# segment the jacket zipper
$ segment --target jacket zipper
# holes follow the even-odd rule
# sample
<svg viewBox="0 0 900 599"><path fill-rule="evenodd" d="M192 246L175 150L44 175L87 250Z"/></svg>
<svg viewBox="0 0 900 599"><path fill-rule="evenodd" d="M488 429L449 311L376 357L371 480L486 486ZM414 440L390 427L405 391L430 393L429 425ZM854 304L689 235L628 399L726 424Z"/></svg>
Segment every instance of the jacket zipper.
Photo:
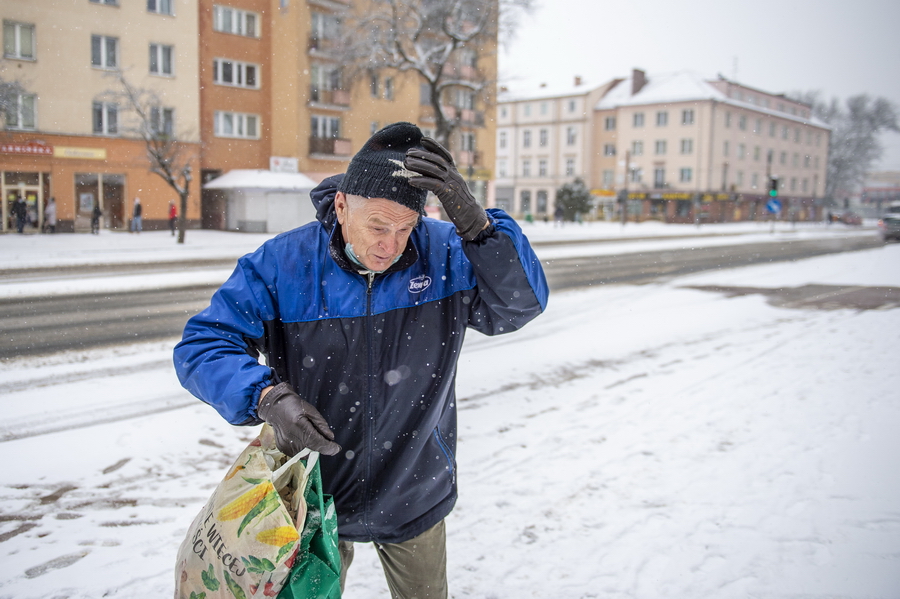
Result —
<svg viewBox="0 0 900 599"><path fill-rule="evenodd" d="M367 352L367 371L366 382L367 388L366 399L366 419L364 425L366 433L366 443L364 449L366 457L363 514L363 520L366 531L371 535L369 528L369 520L372 467L372 459L374 443L374 415L373 386L372 382L374 369L374 339L372 327L374 326L372 311L372 295L375 273L370 271L361 274L367 278L366 301L366 329Z"/></svg>

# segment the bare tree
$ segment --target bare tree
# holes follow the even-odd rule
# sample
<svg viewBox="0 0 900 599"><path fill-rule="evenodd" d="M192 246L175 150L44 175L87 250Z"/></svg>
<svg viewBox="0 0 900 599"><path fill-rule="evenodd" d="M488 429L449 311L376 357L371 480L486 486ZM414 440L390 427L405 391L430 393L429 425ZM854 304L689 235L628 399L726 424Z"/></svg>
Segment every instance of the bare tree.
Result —
<svg viewBox="0 0 900 599"><path fill-rule="evenodd" d="M511 35L515 27L517 13L531 8L533 0L372 0L364 3L361 11L350 15L344 24L345 37L338 51L347 77L358 80L367 72L390 70L416 73L428 91L428 101L435 116L435 139L449 148L451 135L463 122L465 102L448 102L450 93L462 91L465 99L482 95L495 80L480 65L478 53L495 47L498 37Z"/></svg>
<svg viewBox="0 0 900 599"><path fill-rule="evenodd" d="M832 127L829 149L825 197L832 201L849 195L858 190L872 166L883 154L884 149L879 139L879 134L886 131L900 132L897 107L887 99L870 97L866 94L850 97L843 104L835 97L829 102L822 101L818 91L795 95L799 100L812 106L814 115Z"/></svg>
<svg viewBox="0 0 900 599"><path fill-rule="evenodd" d="M178 230L177 243L184 244L187 221L186 217L190 184L192 180L192 172L191 163L195 157L186 144L177 138L174 128L174 116L171 110L165 107L160 98L154 91L133 85L121 70L111 74L117 82L117 88L103 93L104 97L112 99L134 114L135 118L130 125L125 125L119 128L125 134L141 138L145 142L146 154L149 165L149 171L161 177L179 196L179 207L177 223Z"/></svg>

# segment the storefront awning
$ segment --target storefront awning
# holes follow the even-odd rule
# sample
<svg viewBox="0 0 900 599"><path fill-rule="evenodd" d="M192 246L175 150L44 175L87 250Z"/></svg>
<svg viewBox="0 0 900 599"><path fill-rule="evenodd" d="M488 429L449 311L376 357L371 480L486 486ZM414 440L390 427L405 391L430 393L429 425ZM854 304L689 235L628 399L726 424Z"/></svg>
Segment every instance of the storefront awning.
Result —
<svg viewBox="0 0 900 599"><path fill-rule="evenodd" d="M317 183L309 177L300 173L293 173L275 172L267 170L234 169L202 185L204 189L238 189L276 191L309 191L316 187Z"/></svg>

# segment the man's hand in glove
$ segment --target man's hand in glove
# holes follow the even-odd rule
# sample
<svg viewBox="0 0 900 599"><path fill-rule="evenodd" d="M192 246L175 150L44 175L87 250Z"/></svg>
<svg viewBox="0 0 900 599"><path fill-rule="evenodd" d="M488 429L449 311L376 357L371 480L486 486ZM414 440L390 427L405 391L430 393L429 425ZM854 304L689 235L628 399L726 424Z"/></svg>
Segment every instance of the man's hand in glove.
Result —
<svg viewBox="0 0 900 599"><path fill-rule="evenodd" d="M486 213L469 191L468 186L456 168L450 153L433 139L424 136L421 142L422 148L412 148L408 150L404 162L405 168L422 176L409 178L409 182L412 186L430 191L438 197L450 219L456 226L458 234L467 241L471 241L484 229L488 226L489 220Z"/></svg>
<svg viewBox="0 0 900 599"><path fill-rule="evenodd" d="M268 389L261 398L257 410L258 416L272 426L275 433L277 449L290 456L295 455L305 447L326 455L336 455L342 448L334 442L334 435L324 418L312 405L299 397L287 383L281 383Z"/></svg>

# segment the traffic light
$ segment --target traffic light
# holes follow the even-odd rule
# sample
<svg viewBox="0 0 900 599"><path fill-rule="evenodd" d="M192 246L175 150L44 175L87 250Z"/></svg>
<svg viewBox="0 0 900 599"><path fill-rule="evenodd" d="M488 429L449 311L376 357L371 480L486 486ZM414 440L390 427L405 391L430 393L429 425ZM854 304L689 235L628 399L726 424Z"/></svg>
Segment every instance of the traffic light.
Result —
<svg viewBox="0 0 900 599"><path fill-rule="evenodd" d="M769 182L769 196L773 198L778 197L778 178L774 177L770 177Z"/></svg>

